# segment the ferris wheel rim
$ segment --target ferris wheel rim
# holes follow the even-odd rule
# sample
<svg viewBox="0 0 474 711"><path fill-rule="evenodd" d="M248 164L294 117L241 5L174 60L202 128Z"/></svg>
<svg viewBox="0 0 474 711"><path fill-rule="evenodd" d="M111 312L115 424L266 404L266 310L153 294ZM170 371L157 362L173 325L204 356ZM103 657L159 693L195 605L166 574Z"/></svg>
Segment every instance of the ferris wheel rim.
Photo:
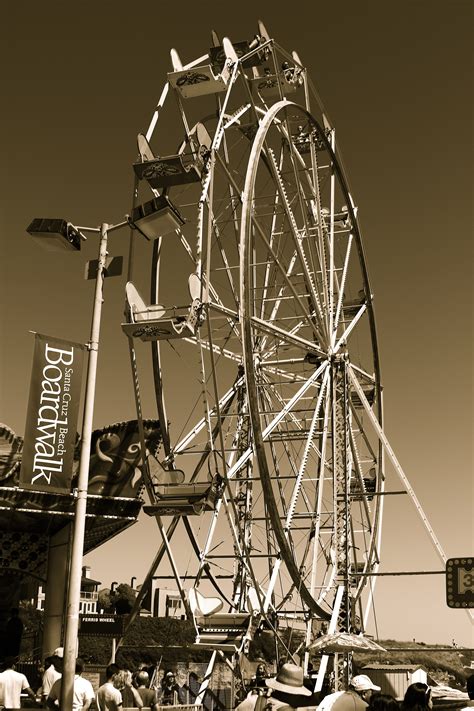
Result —
<svg viewBox="0 0 474 711"><path fill-rule="evenodd" d="M330 615L310 595L303 584L298 570L294 565L292 553L286 542L285 533L273 504L273 496L268 469L265 465L263 438L255 405L257 388L254 376L254 354L252 349L251 320L249 313L246 275L250 263L247 246L252 225L252 203L257 170L267 131L279 113L291 107L297 108L308 116L318 127L328 150L332 156L335 168L345 192L350 196L344 173L329 142L317 121L305 108L285 99L272 105L261 121L254 140L246 176L242 213L240 249L240 269L241 279L240 300L243 347L245 363L247 386L251 394L249 400L254 406L250 407L257 454L262 482L270 502L269 512L282 555L295 585L311 610L327 620ZM354 597L355 603L359 599L368 576L363 575L368 571L377 547L377 532L381 527L382 509L377 498L376 508L367 560ZM378 418L381 423L380 374L374 316L371 298L368 298L368 313L370 326L375 382L379 407ZM360 232L352 202L350 198L349 207L356 237L359 261L362 271L365 291L370 294L368 277Z"/></svg>

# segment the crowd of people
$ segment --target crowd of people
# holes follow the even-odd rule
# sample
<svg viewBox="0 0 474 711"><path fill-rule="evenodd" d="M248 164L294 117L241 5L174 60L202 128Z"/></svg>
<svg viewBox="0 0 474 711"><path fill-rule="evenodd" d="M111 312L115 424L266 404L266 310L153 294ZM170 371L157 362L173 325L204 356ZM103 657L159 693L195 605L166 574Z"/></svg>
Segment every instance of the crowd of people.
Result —
<svg viewBox="0 0 474 711"><path fill-rule="evenodd" d="M431 711L433 704L431 688L427 683L415 682L408 686L402 701L398 701L393 695L381 693L381 687L374 684L368 675L360 674L353 676L346 690L327 694L317 699L304 677L302 668L290 663L282 664L275 678L265 678L257 666L257 672L251 683L251 688L245 699L236 707L235 711L292 711L304 707L316 707L316 711L379 711ZM460 711L470 711L474 706L474 674L467 679L467 690L469 701Z"/></svg>
<svg viewBox="0 0 474 711"><path fill-rule="evenodd" d="M433 704L430 685L419 682L412 683L407 689L402 702L397 701L393 696L381 692L381 687L375 685L367 674L354 675L346 690L327 694L321 699L316 699L312 689L300 666L290 663L282 663L276 676L267 677L264 664L259 664L249 685L250 689L245 699L235 707L235 711L293 711L307 707L316 707L317 711L404 711L431 711ZM150 670L143 665L134 672L115 663L109 664L106 670L106 680L95 693L90 681L83 677L84 663L79 657L76 662L73 690L72 711L87 711L92 707L100 711L119 711L130 708L158 711L160 706L175 706L193 702L197 692L196 687L189 699L190 688L178 686L173 670L165 670L159 685L152 684ZM21 695L28 695L36 706L56 711L60 708L63 648L57 648L51 656L46 659L40 688L34 692L25 675L15 670L14 658L5 658L0 673L0 711L12 711L21 707ZM467 681L468 703L461 711L470 711L474 706L474 674Z"/></svg>
<svg viewBox="0 0 474 711"><path fill-rule="evenodd" d="M188 699L187 690L177 684L172 670L166 670L159 685L152 687L149 670L143 665L133 673L128 669L113 663L107 667L105 683L95 692L90 681L83 677L85 666L83 659L77 658L74 677L72 711L87 711L91 707L101 711L119 711L129 708L157 711L158 707L184 704ZM27 695L31 700L30 705L57 711L60 707L63 660L63 647L55 650L53 654L45 659L41 686L34 692L26 676L15 669L15 657L7 657L0 664L0 711L9 711L22 708L22 696Z"/></svg>

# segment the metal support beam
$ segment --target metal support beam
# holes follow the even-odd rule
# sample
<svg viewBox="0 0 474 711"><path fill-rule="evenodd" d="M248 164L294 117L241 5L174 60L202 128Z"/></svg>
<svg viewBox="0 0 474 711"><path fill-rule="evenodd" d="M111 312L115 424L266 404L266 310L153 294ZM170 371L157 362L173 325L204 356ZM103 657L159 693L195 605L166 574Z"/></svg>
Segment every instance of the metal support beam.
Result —
<svg viewBox="0 0 474 711"><path fill-rule="evenodd" d="M351 366L347 370L349 379L357 393L364 408L367 413L378 436L397 474L405 487L413 502L421 520L439 557L445 566L447 557L421 505L394 452L367 399L359 382ZM474 612L467 610L466 611L472 624L474 621Z"/></svg>
<svg viewBox="0 0 474 711"><path fill-rule="evenodd" d="M337 625L338 631L350 632L352 614L349 587L349 567L350 563L349 548L351 538L349 493L350 489L350 476L352 465L352 457L350 443L350 415L347 373L347 365L344 357L333 361L332 367L332 442L334 481L334 509L335 513L334 524L336 572L336 581L344 590ZM346 688L349 682L351 661L350 655L337 655L335 662L335 689Z"/></svg>

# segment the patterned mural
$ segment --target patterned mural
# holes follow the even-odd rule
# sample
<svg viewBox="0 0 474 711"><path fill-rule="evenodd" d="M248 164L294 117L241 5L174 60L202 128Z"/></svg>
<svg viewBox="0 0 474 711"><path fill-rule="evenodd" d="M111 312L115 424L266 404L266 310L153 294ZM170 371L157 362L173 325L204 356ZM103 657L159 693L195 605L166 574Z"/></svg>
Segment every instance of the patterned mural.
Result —
<svg viewBox="0 0 474 711"><path fill-rule="evenodd" d="M42 578L45 572L48 554L49 538L48 533L30 533L19 531L3 531L0 537L0 571L8 569L9 573L17 572L22 575L28 573Z"/></svg>
<svg viewBox="0 0 474 711"><path fill-rule="evenodd" d="M138 425L136 420L116 423L94 431L91 440L88 492L97 496L138 498L143 491L143 484L140 467L141 461L141 452ZM23 438L15 433L6 425L0 423L0 487L18 487L18 476L21 463L21 455L23 447ZM144 420L143 424L147 454L157 452L161 443L161 432L158 420ZM80 440L77 436L73 468L72 488L74 488L79 462ZM30 499L34 508L34 491Z"/></svg>

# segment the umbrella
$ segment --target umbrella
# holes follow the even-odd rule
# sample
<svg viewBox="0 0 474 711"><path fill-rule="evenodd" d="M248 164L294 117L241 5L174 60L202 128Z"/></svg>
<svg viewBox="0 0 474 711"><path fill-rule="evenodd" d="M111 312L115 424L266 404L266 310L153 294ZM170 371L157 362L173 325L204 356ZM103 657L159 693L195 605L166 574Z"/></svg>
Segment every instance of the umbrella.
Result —
<svg viewBox="0 0 474 711"><path fill-rule="evenodd" d="M386 651L384 648L373 640L365 637L361 634L356 634L345 632L330 633L316 639L313 643L309 645L308 650L315 651L320 651L326 653L340 653L352 651Z"/></svg>

